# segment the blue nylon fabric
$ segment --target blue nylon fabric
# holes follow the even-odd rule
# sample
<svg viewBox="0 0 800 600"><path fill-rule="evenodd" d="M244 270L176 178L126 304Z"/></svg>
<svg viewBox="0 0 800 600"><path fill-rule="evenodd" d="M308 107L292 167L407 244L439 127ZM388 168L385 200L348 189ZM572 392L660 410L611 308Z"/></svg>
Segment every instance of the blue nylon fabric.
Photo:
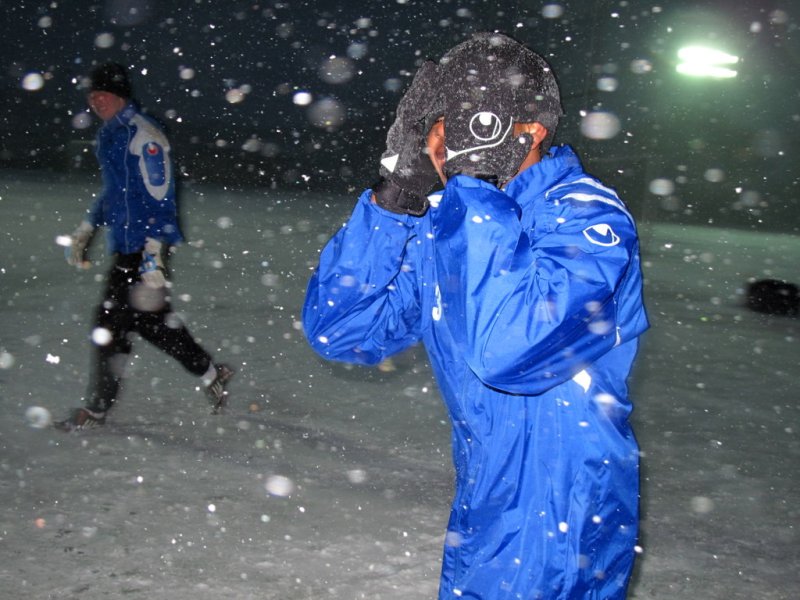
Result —
<svg viewBox="0 0 800 600"><path fill-rule="evenodd" d="M133 103L129 104L114 117L105 123L98 132L96 155L101 168L104 188L88 212L86 220L96 227L103 225L107 226L107 248L110 253L134 253L143 249L147 236L172 246L183 239L178 226L174 179L169 143L157 123L139 111Z"/></svg>
<svg viewBox="0 0 800 600"><path fill-rule="evenodd" d="M444 549L439 599L624 599L633 564L638 526L638 447L628 422L631 407L626 383L637 349L638 337L648 326L642 302L637 234L631 217L615 193L584 173L572 149L563 146L513 180L505 191L462 175L449 180L441 197L421 219L392 214L371 203L371 191L363 193L347 223L322 250L319 266L309 283L302 319L309 344L324 358L371 365L421 340L425 345L452 423L452 444L456 486Z"/></svg>

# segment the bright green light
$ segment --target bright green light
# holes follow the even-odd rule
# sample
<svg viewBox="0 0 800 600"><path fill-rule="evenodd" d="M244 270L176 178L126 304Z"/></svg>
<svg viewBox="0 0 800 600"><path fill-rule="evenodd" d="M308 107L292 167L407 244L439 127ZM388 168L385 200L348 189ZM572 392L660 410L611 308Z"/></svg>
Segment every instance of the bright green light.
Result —
<svg viewBox="0 0 800 600"><path fill-rule="evenodd" d="M728 68L712 65L708 65L685 63L681 63L676 66L676 72L686 75L697 77L726 78L732 78L737 76L737 71Z"/></svg>
<svg viewBox="0 0 800 600"><path fill-rule="evenodd" d="M676 70L682 74L696 77L729 78L736 77L737 71L726 66L737 64L739 58L719 50L698 46L682 47L678 52L678 57L682 62L677 65Z"/></svg>

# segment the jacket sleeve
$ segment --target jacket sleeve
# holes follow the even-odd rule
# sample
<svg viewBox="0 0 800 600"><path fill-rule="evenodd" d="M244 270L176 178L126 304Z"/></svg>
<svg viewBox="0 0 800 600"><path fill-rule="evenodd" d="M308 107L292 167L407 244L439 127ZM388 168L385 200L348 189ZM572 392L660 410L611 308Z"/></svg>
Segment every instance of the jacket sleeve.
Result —
<svg viewBox="0 0 800 600"><path fill-rule="evenodd" d="M106 217L104 209L110 195L113 176L107 167L108 161L109 144L102 130L98 133L95 140L96 148L95 155L101 170L102 186L101 190L91 205L87 210L84 220L89 223L95 228L106 224Z"/></svg>
<svg viewBox="0 0 800 600"><path fill-rule="evenodd" d="M548 198L531 231L524 231L519 220L520 208L513 199L493 186L461 175L448 182L442 202L434 217L436 265L443 306L442 319L471 369L487 385L509 393L538 394L571 378L620 342L616 293L628 275L638 244L632 221L619 200L616 208L609 202Z"/></svg>
<svg viewBox="0 0 800 600"><path fill-rule="evenodd" d="M363 364L376 364L385 358L410 346L420 339L420 304L414 271L414 228L412 217L389 213L371 202L371 190L367 190L360 198L348 222L328 243L321 252L319 264L308 285L302 316L305 334L312 348L324 358Z"/></svg>

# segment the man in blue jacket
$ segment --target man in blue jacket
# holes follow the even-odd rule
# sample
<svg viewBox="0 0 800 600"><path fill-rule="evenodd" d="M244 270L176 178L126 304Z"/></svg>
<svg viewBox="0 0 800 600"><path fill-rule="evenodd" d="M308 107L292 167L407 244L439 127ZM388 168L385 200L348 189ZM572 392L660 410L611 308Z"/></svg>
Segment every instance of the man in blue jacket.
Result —
<svg viewBox="0 0 800 600"><path fill-rule="evenodd" d="M201 378L214 413L219 412L226 402L226 385L234 373L228 366L214 363L210 354L199 345L171 309L163 257L164 250L183 240L177 221L174 175L169 141L154 120L141 113L131 98L131 86L125 67L115 63L99 65L90 75L89 107L105 122L97 136L97 156L103 179L103 190L73 235L68 263L80 267L86 266L85 256L96 228L102 225L108 227L107 248L114 258L106 280L105 293L96 313L92 335L92 372L85 406L72 411L69 417L56 423L56 427L69 431L97 426L104 423L107 412L118 398L125 362L131 350L130 334L135 332L177 360L190 372Z"/></svg>
<svg viewBox="0 0 800 600"><path fill-rule="evenodd" d="M456 486L445 543L439 599L624 599L634 561L638 514L638 447L627 419L631 410L626 383L637 349L637 339L648 327L642 299L638 241L632 216L614 191L586 173L569 146L549 147L561 113L559 90L546 61L522 45L499 34L479 34L449 51L438 63L424 63L399 106L381 165L382 180L362 194L348 222L322 250L319 266L309 283L302 319L310 345L324 358L371 365L421 340L425 345L451 420ZM446 184L442 193L425 197L438 178Z"/></svg>

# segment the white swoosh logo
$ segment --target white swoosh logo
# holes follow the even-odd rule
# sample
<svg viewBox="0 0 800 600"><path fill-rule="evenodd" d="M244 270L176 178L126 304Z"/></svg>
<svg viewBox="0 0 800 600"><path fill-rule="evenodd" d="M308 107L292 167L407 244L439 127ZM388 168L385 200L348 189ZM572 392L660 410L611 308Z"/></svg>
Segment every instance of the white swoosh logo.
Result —
<svg viewBox="0 0 800 600"><path fill-rule="evenodd" d="M608 247L617 245L621 242L620 238L608 224L597 224L589 227L582 232L589 242L596 245Z"/></svg>

